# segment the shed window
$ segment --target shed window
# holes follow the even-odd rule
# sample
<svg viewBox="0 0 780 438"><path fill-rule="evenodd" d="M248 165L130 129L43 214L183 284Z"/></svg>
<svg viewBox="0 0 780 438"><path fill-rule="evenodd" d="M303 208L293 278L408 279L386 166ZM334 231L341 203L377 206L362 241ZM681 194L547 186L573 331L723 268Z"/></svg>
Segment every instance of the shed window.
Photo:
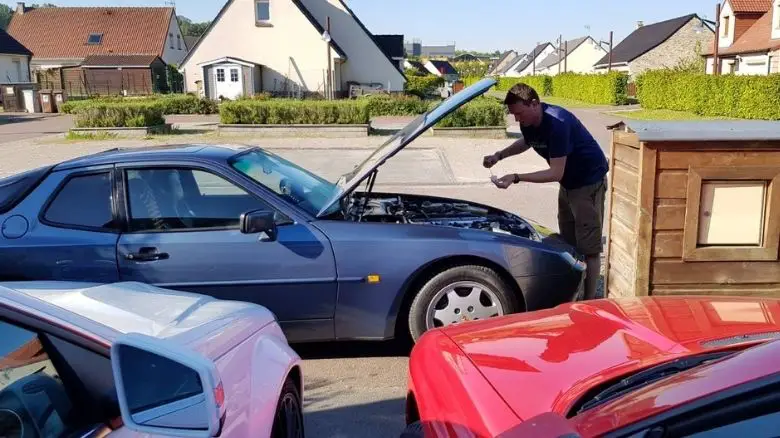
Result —
<svg viewBox="0 0 780 438"><path fill-rule="evenodd" d="M225 82L225 73L224 69L221 68L216 70L216 75L218 83L219 82Z"/></svg>
<svg viewBox="0 0 780 438"><path fill-rule="evenodd" d="M230 74L231 82L239 82L239 76L238 69L233 68L233 69L230 70Z"/></svg>
<svg viewBox="0 0 780 438"><path fill-rule="evenodd" d="M101 33L91 33L88 38L88 39L87 43L91 45L98 45L102 43L103 34Z"/></svg>
<svg viewBox="0 0 780 438"><path fill-rule="evenodd" d="M270 0L255 0L255 4L256 20L258 22L266 22L270 21Z"/></svg>
<svg viewBox="0 0 780 438"><path fill-rule="evenodd" d="M731 181L703 181L701 187L700 210L700 221L698 241L699 245L761 245L763 236L767 184L762 181L753 182Z"/></svg>

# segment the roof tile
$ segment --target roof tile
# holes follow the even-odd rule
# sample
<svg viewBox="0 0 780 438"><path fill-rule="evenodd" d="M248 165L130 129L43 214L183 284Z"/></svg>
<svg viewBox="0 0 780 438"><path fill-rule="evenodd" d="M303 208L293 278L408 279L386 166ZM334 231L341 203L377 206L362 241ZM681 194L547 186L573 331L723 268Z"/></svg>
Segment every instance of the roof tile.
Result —
<svg viewBox="0 0 780 438"><path fill-rule="evenodd" d="M761 13L766 12L771 9L772 0L729 0L733 9L735 13Z"/></svg>
<svg viewBox="0 0 780 438"><path fill-rule="evenodd" d="M80 58L98 54L137 54L161 56L166 43L170 21L173 15L173 9L166 7L58 7L54 8L40 8L28 10L21 15L15 13L7 32L33 52L35 58ZM86 44L91 33L103 33L102 44Z"/></svg>

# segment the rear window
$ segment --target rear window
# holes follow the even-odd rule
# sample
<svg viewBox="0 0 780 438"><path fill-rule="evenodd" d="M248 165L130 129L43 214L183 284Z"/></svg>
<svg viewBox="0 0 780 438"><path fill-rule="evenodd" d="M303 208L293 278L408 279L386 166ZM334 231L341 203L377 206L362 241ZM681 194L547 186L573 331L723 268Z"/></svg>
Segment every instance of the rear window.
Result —
<svg viewBox="0 0 780 438"><path fill-rule="evenodd" d="M8 177L0 179L0 214L7 212L19 202L41 182L51 168L50 166L38 168Z"/></svg>

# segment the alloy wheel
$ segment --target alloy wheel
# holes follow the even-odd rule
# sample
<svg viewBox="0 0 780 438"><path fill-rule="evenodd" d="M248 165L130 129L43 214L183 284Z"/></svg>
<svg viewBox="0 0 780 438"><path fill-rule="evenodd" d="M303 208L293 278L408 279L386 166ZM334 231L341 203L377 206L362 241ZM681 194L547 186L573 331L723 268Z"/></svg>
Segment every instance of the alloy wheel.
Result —
<svg viewBox="0 0 780 438"><path fill-rule="evenodd" d="M468 321L480 320L504 315L504 309L496 293L490 288L483 284L471 281L461 281L449 284L437 292L426 308L426 329L441 327Z"/></svg>

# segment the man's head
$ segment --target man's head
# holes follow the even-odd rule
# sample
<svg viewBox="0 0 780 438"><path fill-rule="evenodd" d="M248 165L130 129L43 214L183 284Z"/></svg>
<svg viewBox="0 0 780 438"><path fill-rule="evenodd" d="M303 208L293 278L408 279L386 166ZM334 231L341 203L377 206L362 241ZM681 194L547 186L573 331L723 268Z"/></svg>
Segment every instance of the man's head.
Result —
<svg viewBox="0 0 780 438"><path fill-rule="evenodd" d="M523 126L534 126L540 124L542 117L542 108L538 94L535 89L528 85L523 83L516 83L507 93L504 102L507 106L509 113L513 115L516 121Z"/></svg>

